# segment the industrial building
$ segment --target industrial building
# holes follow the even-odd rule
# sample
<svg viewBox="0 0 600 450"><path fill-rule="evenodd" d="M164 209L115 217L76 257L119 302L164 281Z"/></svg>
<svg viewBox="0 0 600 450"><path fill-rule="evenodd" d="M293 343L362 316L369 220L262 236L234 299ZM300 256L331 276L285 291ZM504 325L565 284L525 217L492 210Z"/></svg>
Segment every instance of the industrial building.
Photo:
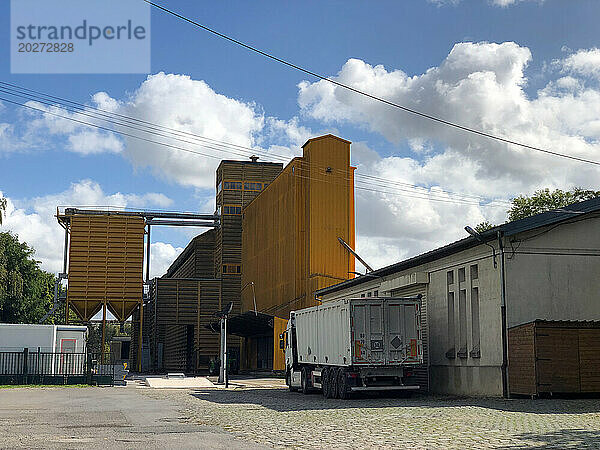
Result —
<svg viewBox="0 0 600 450"><path fill-rule="evenodd" d="M323 302L353 297L422 295L424 354L427 359L423 382L433 392L450 394L495 396L549 392L600 392L600 330L596 321L600 321L600 258L600 197L501 225L423 254L332 286L321 289L316 293Z"/></svg>
<svg viewBox="0 0 600 450"><path fill-rule="evenodd" d="M294 158L269 186L244 207L242 225L242 314L231 319L230 332L243 337L241 368L249 369L284 370L283 352L279 349L278 336L285 328L290 311L316 305L315 292L319 289L354 277L354 257L338 242L339 237L354 248L355 234L354 201L354 168L350 164L350 142L331 134L307 140L303 147L303 156Z"/></svg>
<svg viewBox="0 0 600 450"><path fill-rule="evenodd" d="M219 335L211 330L210 320L218 310L231 302L233 307L229 324L228 352L232 366L243 369L284 370L283 354L276 342L280 333L284 330L291 310L316 305L315 290L354 277L354 258L338 241L338 237L354 247L354 168L350 166L350 142L330 134L309 140L303 147L303 156L295 158L284 168L282 164L259 162L255 157L248 161L222 161L216 172L216 204L221 226L195 237L162 277L153 281L149 301L144 307L144 339L143 348L147 349L145 368L158 371L173 370L188 371L205 370L218 355ZM214 282L219 282L220 291L214 289Z"/></svg>
<svg viewBox="0 0 600 450"><path fill-rule="evenodd" d="M254 157L247 161L222 160L216 171L216 204L220 225L195 237L167 270L163 277L151 280L149 298L144 307L143 330L143 370L160 372L167 371L195 372L208 370L211 363L219 357L219 334L210 329L214 314L230 302L234 303L232 314L239 314L241 302L242 230L242 209L274 180L284 166L278 163L260 162ZM239 340L232 337L228 343L231 364L239 366ZM134 315L134 325L138 323L138 317Z"/></svg>

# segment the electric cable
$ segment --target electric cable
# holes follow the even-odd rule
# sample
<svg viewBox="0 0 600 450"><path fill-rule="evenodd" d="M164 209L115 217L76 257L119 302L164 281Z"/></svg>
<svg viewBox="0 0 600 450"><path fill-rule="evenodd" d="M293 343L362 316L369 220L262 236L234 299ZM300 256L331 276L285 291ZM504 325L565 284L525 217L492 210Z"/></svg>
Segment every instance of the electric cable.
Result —
<svg viewBox="0 0 600 450"><path fill-rule="evenodd" d="M220 141L195 134L159 125L153 123L93 107L59 97L0 81L0 86L5 85L10 87L0 87L0 92L41 103L51 107L56 107L54 103L47 101L44 97L50 98L58 101L60 105L68 111L84 115L95 119L107 121L116 125L129 127L147 133L178 140L183 142L195 144L189 141L154 131L162 129L180 134L192 136L197 139L211 141L211 146L203 143L202 146L222 152L221 145L242 149L274 159L278 158L283 162L288 162L288 158L276 154L264 152L252 148ZM411 184L365 174L356 173L354 177L377 180L390 184L405 186L428 195L433 195L431 189ZM489 198L472 194L456 193L436 187L435 193L446 193L452 196L458 196L485 201ZM153 125L148 127L151 131L114 119L113 115L130 121L142 123L144 128L146 124ZM250 154L235 152L228 150L239 156L248 156ZM341 169L332 169L341 172L346 172ZM509 202L501 201L495 201L505 203L509 206ZM303 160L301 164L308 164ZM28 94L32 92L39 95ZM96 116L97 111L101 117ZM214 145L220 147L215 149ZM67 104L77 105L72 106Z"/></svg>
<svg viewBox="0 0 600 450"><path fill-rule="evenodd" d="M316 78L330 83L342 88L396 108L408 113L460 130L504 143L519 146L531 150L544 153L563 158L596 165L600 165L600 161L596 161L557 152L519 142L509 138L502 137L431 115L399 104L360 90L351 86L332 79L271 54L210 28L167 8L149 0L141 0L152 6L169 14L215 35L263 56Z"/></svg>

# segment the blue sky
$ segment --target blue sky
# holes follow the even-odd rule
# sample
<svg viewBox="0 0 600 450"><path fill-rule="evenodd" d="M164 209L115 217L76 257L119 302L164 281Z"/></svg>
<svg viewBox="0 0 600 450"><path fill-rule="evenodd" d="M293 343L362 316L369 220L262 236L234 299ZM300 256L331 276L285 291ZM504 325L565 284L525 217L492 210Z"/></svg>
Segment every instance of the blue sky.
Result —
<svg viewBox="0 0 600 450"><path fill-rule="evenodd" d="M557 151L574 151L567 139L580 139L595 144L576 151L591 157L598 154L598 135L593 116L579 120L560 116L570 100L580 109L598 92L594 50L598 45L597 20L600 10L598 1L518 1L503 7L488 1L431 2L423 0L404 1L190 2L163 0L161 4L220 31L320 73L359 83L373 74L369 67L382 65L388 73L400 70L408 77L421 77L431 68L439 68L458 43L516 43L516 47L505 47L506 67L513 63L522 77L503 86L521 112L523 105L536 111L544 105L527 103L539 99L539 89L547 89L552 102L562 104L551 118L539 113L544 129L529 116L512 128L504 128L502 114L480 123L476 122L482 102L470 106L468 94L463 101L470 114L462 114L460 97L432 112L456 121L506 135L518 128L517 138L527 140L543 133L548 143L565 141ZM203 80L212 91L247 106L258 116L283 120L285 129L300 127L302 138L330 130L358 144L355 161L362 171L418 185L481 195L488 199L507 200L511 195L543 186L567 188L591 183L597 173L566 168L552 159L520 161L518 169L485 165L493 157L478 158L463 149L492 146L436 129L431 123L421 127L394 110L370 109L358 100L335 102L312 83L302 98L297 84L316 80L211 35L162 12L152 10L152 73L186 75L193 81ZM5 226L41 245L45 242L31 228L36 221L61 230L33 199L53 201L60 195L71 200L73 185L89 179L105 196L158 193L172 200L158 205L146 199L143 206L192 211L210 208L211 182L191 184L179 181L175 170L168 176L159 176L160 166L141 167L139 158L127 156L129 141L122 140L122 151L87 154L66 149L67 133L50 132L48 128L28 129L33 116L6 103L0 110L0 123L10 127L11 135L0 141L0 192L11 200L14 209ZM382 210L393 212L388 229L370 223L368 209L358 202L359 247L380 266L459 236L462 222L484 219L503 220L504 209L452 207L447 210L428 203L417 205L390 197L377 199ZM134 96L149 74L119 75L11 75L9 57L9 2L2 2L0 9L0 38L4 57L0 59L1 80L91 105L92 95L105 91L112 99L125 103ZM456 64L467 64L470 74L494 72L499 80L504 67L495 50L484 46L467 46ZM249 143L270 151L274 143L297 149L298 139L282 137L264 127L245 133ZM185 246L190 235L178 230L163 229L153 235L153 240L176 248ZM391 98L412 101L400 91L376 78L365 86ZM7 150L12 143L25 141L25 133L38 133L30 147ZM495 153L508 152L503 157L529 158L520 149L502 147ZM406 207L420 218L414 226L401 225ZM40 256L48 268L54 269L53 256L46 252ZM340 72L349 59L361 61L362 65ZM545 172L530 183L527 170L538 173L541 166ZM474 180L462 180L461 171L475 172ZM424 78L420 93L436 87ZM413 106L429 110L426 96ZM572 79L581 81L577 88L564 88ZM558 129L555 123L574 123L566 129ZM225 133L223 140L245 142ZM439 174L446 172L459 174L452 179ZM479 190L477 182L496 189ZM439 232L441 226L450 223L452 229ZM319 114L316 104L331 111ZM208 168L197 176L211 177ZM559 87L548 84L566 78ZM568 57L581 55L569 66ZM364 204L373 204L373 199L363 197ZM416 150L421 141L428 150ZM442 72L437 79L450 82ZM472 68L481 63L482 71ZM508 108L503 114L514 116Z"/></svg>

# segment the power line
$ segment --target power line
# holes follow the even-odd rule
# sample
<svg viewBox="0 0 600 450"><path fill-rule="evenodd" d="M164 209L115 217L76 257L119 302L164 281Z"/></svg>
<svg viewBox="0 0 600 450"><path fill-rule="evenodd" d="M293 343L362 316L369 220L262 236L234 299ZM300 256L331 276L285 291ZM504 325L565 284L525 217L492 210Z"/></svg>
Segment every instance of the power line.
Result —
<svg viewBox="0 0 600 450"><path fill-rule="evenodd" d="M152 6L215 35L263 56L299 71L342 88L367 97L385 104L399 109L405 112L415 115L470 133L491 139L559 157L596 165L600 165L600 162L561 153L526 144L507 138L495 135L473 128L472 128L413 109L360 90L351 86L332 79L271 54L217 31L189 18L149 0L141 0Z"/></svg>
<svg viewBox="0 0 600 450"><path fill-rule="evenodd" d="M139 119L97 108L9 83L0 81L0 91L17 97L35 101L54 108L58 104L68 112L84 115L97 120L103 120L118 126L131 128L146 133L180 141L185 143L197 145L198 144L177 136L172 136L172 132L189 136L202 142L201 146L209 149L223 152L227 151L240 156L248 156L252 153L260 154L266 157L287 162L289 158L270 153L259 151L257 149L216 140L192 133L174 129ZM393 185L404 186L404 190L399 186L398 190L423 194L430 198L434 195L447 194L455 198L460 196L459 200L476 200L487 201L488 198L472 194L457 193L438 188L435 192L420 186L371 175L356 173L356 177L366 179L365 183L377 186L380 181L388 186ZM347 172L340 169L333 169L343 174L347 177ZM134 122L134 124L124 122L121 118ZM510 203L500 200L496 200L495 203ZM45 98L54 99L56 103L50 102ZM309 163L303 161L301 165L305 166ZM251 153L239 153L247 150ZM203 141L209 140L210 145ZM447 197L442 197L442 200L447 200ZM46 109L41 111L50 113ZM165 144L157 142L160 146Z"/></svg>
<svg viewBox="0 0 600 450"><path fill-rule="evenodd" d="M219 156L213 155L182 147L158 141L119 130L119 131L100 125L88 122L49 111L29 105L20 103L0 96L0 100L14 105L33 110L75 122L87 126L97 128L115 134L119 134L147 142L186 152L216 159L221 159ZM426 197L424 192L422 196L412 195L409 193L405 193L404 196L426 200L439 201L449 203L467 204L475 206L488 207L497 207L497 205L490 204L484 205L480 205L479 203L463 201L459 199L447 198L437 198L432 196L431 193ZM376 189L359 186L355 186L357 189L394 195L402 195L397 192L384 191ZM335 183L335 182L298 175L294 175L302 178L306 178L324 182Z"/></svg>

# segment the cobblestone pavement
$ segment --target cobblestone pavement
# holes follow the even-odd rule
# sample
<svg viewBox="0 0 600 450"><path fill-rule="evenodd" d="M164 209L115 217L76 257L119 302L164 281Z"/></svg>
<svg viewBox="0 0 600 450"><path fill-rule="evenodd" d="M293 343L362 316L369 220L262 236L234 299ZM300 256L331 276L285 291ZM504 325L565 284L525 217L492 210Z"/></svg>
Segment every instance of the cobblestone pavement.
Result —
<svg viewBox="0 0 600 450"><path fill-rule="evenodd" d="M545 448L600 448L600 399L461 399L442 397L387 398L375 396L346 400L326 400L320 394L306 395L275 388L241 388L229 390L206 390L166 391L144 390L142 394L175 401L190 421L204 425L218 426L235 434L248 443L252 441L278 447L349 448Z"/></svg>

